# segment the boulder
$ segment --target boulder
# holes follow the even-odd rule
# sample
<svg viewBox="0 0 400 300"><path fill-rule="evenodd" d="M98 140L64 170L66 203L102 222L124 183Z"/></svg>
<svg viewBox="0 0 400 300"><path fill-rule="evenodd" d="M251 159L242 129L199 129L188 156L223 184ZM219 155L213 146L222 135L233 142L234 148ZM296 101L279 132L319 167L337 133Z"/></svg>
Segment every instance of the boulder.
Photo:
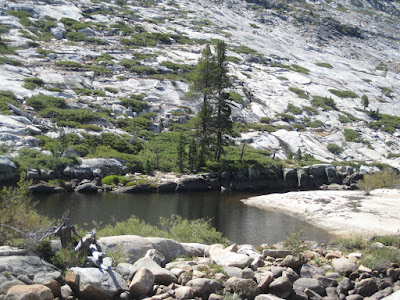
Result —
<svg viewBox="0 0 400 300"><path fill-rule="evenodd" d="M137 271L142 268L145 268L149 270L154 274L155 278L155 283L158 284L168 285L172 283L177 282L177 278L176 277L171 271L164 269L161 267L154 261L151 258L145 257L138 259L133 265L133 269L132 267L133 274L132 275L136 274Z"/></svg>
<svg viewBox="0 0 400 300"><path fill-rule="evenodd" d="M0 295L4 295L7 294L8 290L12 287L16 285L22 285L25 283L15 277L6 273L2 273L4 274L0 274Z"/></svg>
<svg viewBox="0 0 400 300"><path fill-rule="evenodd" d="M301 265L301 261L299 257L294 256L290 255L286 256L282 263L282 266L286 267L295 268L299 267Z"/></svg>
<svg viewBox="0 0 400 300"><path fill-rule="evenodd" d="M82 159L81 164L73 167L68 167L63 171L64 175L69 176L73 178L84 179L92 179L94 175L93 176L93 171L100 169L104 176L111 175L121 175L126 174L127 169L121 162L116 159L112 158L89 158L87 159Z"/></svg>
<svg viewBox="0 0 400 300"><path fill-rule="evenodd" d="M16 285L10 288L8 291L6 298L8 300L53 300L54 296L51 290L45 286L40 284L35 284L33 285Z"/></svg>
<svg viewBox="0 0 400 300"><path fill-rule="evenodd" d="M164 267L166 262L166 260L162 253L155 249L151 249L147 251L145 257L151 258L154 261L159 265L162 267Z"/></svg>
<svg viewBox="0 0 400 300"><path fill-rule="evenodd" d="M281 298L286 298L289 296L292 291L293 286L289 279L286 277L281 276L270 283L268 290L268 292Z"/></svg>
<svg viewBox="0 0 400 300"><path fill-rule="evenodd" d="M74 295L80 298L83 298L97 300L111 299L123 291L128 289L128 287L121 275L111 270L106 271L98 268L83 268L75 267L68 270L65 276L65 281L71 288L74 292Z"/></svg>
<svg viewBox="0 0 400 300"><path fill-rule="evenodd" d="M75 192L84 193L97 193L98 189L98 187L93 183L84 183L79 185L75 188Z"/></svg>
<svg viewBox="0 0 400 300"><path fill-rule="evenodd" d="M186 286L182 286L174 290L176 299L182 300L187 299L193 299L194 297L194 293L191 287Z"/></svg>
<svg viewBox="0 0 400 300"><path fill-rule="evenodd" d="M156 187L155 187L150 184L137 184L139 185L128 186L122 187L115 190L114 192L119 193L146 193L155 192L157 191Z"/></svg>
<svg viewBox="0 0 400 300"><path fill-rule="evenodd" d="M346 258L338 258L332 260L332 265L334 269L334 270L343 275L347 276L349 275L357 269L357 267L355 263Z"/></svg>
<svg viewBox="0 0 400 300"><path fill-rule="evenodd" d="M261 294L257 296L256 295L255 300L282 300L284 299L271 294Z"/></svg>
<svg viewBox="0 0 400 300"><path fill-rule="evenodd" d="M5 182L14 179L16 174L15 173L17 169L16 165L12 161L10 157L6 156L0 156L0 182Z"/></svg>
<svg viewBox="0 0 400 300"><path fill-rule="evenodd" d="M209 246L208 245L197 243L181 243L181 244L183 248L183 255L187 257L204 256L205 249Z"/></svg>
<svg viewBox="0 0 400 300"><path fill-rule="evenodd" d="M62 277L61 272L57 271L53 271L55 272L40 272L35 275L32 281L36 284L41 284L49 288L52 292L54 296L59 296L61 293L61 287L59 283Z"/></svg>
<svg viewBox="0 0 400 300"><path fill-rule="evenodd" d="M309 167L304 167L306 168L297 169L298 187L300 189L308 189L310 185L309 178Z"/></svg>
<svg viewBox="0 0 400 300"><path fill-rule="evenodd" d="M354 285L350 279L346 277L344 277L340 282L338 285L337 289L336 289L338 294L340 295L341 294L347 295L349 290L353 289Z"/></svg>
<svg viewBox="0 0 400 300"><path fill-rule="evenodd" d="M40 180L40 173L38 169L29 169L28 171L27 169L26 175L26 179L29 180L36 181Z"/></svg>
<svg viewBox="0 0 400 300"><path fill-rule="evenodd" d="M66 299L71 296L73 296L73 292L70 286L66 284L62 286L60 290L61 296L62 299Z"/></svg>
<svg viewBox="0 0 400 300"><path fill-rule="evenodd" d="M252 299L259 294L259 290L254 280L250 279L246 279L234 277L232 277L227 280L225 284L225 290L228 292L237 294L244 298L251 299Z"/></svg>
<svg viewBox="0 0 400 300"><path fill-rule="evenodd" d="M40 258L36 256L2 256L0 259L0 273L7 271L7 273L17 278L20 275L25 275L33 279L38 272L50 273L58 270L56 267L48 263Z"/></svg>
<svg viewBox="0 0 400 300"><path fill-rule="evenodd" d="M283 176L286 188L291 189L297 189L298 185L297 169L288 168L284 168L283 171Z"/></svg>
<svg viewBox="0 0 400 300"><path fill-rule="evenodd" d="M272 272L267 272L267 273L263 275L262 279L258 282L258 286L261 292L262 293L268 289L270 283L274 280L274 276L273 276Z"/></svg>
<svg viewBox="0 0 400 300"><path fill-rule="evenodd" d="M303 278L312 278L318 275L322 275L321 276L325 274L324 270L316 266L313 266L309 264L303 264L300 270L300 276Z"/></svg>
<svg viewBox="0 0 400 300"><path fill-rule="evenodd" d="M182 176L177 183L176 192L193 192L208 191L210 188L208 182L200 175L189 175L187 176Z"/></svg>
<svg viewBox="0 0 400 300"><path fill-rule="evenodd" d="M374 279L375 278L365 278L367 279L360 280L360 281L355 283L355 289L356 293L364 297L366 297L371 296L378 291L377 285Z"/></svg>
<svg viewBox="0 0 400 300"><path fill-rule="evenodd" d="M195 278L197 279L193 279L186 283L186 286L191 287L195 296L202 297L203 299L207 299L210 294L213 293L217 293L217 291L221 289L221 286L219 282L215 280L211 279L203 278Z"/></svg>
<svg viewBox="0 0 400 300"><path fill-rule="evenodd" d="M322 296L325 296L325 288L320 283L317 279L307 278L301 278L297 280L296 280L293 285L293 289L296 291L305 292L306 289L312 290Z"/></svg>
<svg viewBox="0 0 400 300"><path fill-rule="evenodd" d="M131 235L122 235L124 236L119 236L103 237L98 240L98 244L103 252L115 250L119 250L122 251L123 255L127 257L129 263L133 263L145 255L147 251L154 248L152 244L145 238L139 236Z"/></svg>
<svg viewBox="0 0 400 300"><path fill-rule="evenodd" d="M326 174L326 168L331 168L334 166L327 164L316 164L311 166L310 166L309 170L310 180L310 186L316 188L317 188L324 184L328 184L328 178Z"/></svg>
<svg viewBox="0 0 400 300"><path fill-rule="evenodd" d="M135 296L142 296L147 294L152 288L155 280L155 276L149 269L145 268L140 268L136 273L133 278L129 287L129 291Z"/></svg>
<svg viewBox="0 0 400 300"><path fill-rule="evenodd" d="M38 194L43 193L47 194L50 193L62 192L64 190L62 187L50 186L46 184L38 183L40 184L36 184L29 187L29 191L34 194Z"/></svg>
<svg viewBox="0 0 400 300"><path fill-rule="evenodd" d="M212 261L219 265L224 266L238 267L242 269L249 265L252 261L252 259L248 256L243 254L239 254L232 252L227 251L218 247L212 247L210 250L210 257Z"/></svg>
<svg viewBox="0 0 400 300"><path fill-rule="evenodd" d="M165 182L167 183L162 183L157 186L157 192L160 193L170 193L175 192L175 191L177 187L177 183L173 182Z"/></svg>
<svg viewBox="0 0 400 300"><path fill-rule="evenodd" d="M182 256L185 252L184 248L181 243L178 242L172 239L153 237L148 237L147 240L151 243L153 248L157 250L165 256L166 262L169 262L180 256Z"/></svg>
<svg viewBox="0 0 400 300"><path fill-rule="evenodd" d="M262 251L262 255L265 257L269 256L275 258L285 258L286 256L291 254L291 251L289 250L271 249L265 249Z"/></svg>

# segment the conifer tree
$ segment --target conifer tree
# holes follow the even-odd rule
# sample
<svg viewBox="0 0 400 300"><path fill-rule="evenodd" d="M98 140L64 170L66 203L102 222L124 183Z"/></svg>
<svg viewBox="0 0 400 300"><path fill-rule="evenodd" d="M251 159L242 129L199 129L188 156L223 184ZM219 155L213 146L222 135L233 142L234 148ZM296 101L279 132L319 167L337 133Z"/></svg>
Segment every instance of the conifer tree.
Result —
<svg viewBox="0 0 400 300"><path fill-rule="evenodd" d="M177 163L179 172L182 173L184 172L184 167L185 149L185 145L184 138L182 133L180 133L179 136L177 148Z"/></svg>
<svg viewBox="0 0 400 300"><path fill-rule="evenodd" d="M192 138L192 139L189 145L188 161L189 169L190 173L193 173L194 170L196 165L197 146L196 143L195 138Z"/></svg>
<svg viewBox="0 0 400 300"><path fill-rule="evenodd" d="M213 55L209 44L203 49L201 57L196 65L191 77L191 91L202 95L202 106L199 114L200 124L200 144L199 159L198 163L199 167L204 167L206 163L206 156L208 151L208 147L210 143L210 131L209 124L211 120L212 112L211 99L214 92L215 84L215 76L217 68L214 55Z"/></svg>
<svg viewBox="0 0 400 300"><path fill-rule="evenodd" d="M216 59L217 67L215 79L216 93L216 106L215 127L217 138L216 144L215 159L219 161L223 152L224 138L224 133L231 131L232 127L231 115L231 111L230 107L227 102L229 95L225 91L230 85L230 80L228 74L227 62L226 55L226 44L222 41L218 41L216 49Z"/></svg>

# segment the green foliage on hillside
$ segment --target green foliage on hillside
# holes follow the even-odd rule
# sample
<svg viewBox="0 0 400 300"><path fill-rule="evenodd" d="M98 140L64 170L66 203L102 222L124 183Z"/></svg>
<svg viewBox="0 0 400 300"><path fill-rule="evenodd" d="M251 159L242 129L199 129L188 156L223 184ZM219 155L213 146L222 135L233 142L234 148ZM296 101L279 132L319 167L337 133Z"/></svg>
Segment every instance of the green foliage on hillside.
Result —
<svg viewBox="0 0 400 300"><path fill-rule="evenodd" d="M334 109L332 110L337 110L335 101L331 98L319 96L313 96L313 98L311 101L312 106L316 107L320 107L324 110L327 111Z"/></svg>
<svg viewBox="0 0 400 300"><path fill-rule="evenodd" d="M394 133L397 129L400 129L400 117L386 114L378 114L380 113L376 114L377 121L373 121L368 124L368 127L375 130L379 130L390 133Z"/></svg>
<svg viewBox="0 0 400 300"><path fill-rule="evenodd" d="M4 114L7 115L11 113L8 107L8 103L10 103L14 105L18 105L16 96L11 92L7 91L0 91L0 114Z"/></svg>
<svg viewBox="0 0 400 300"><path fill-rule="evenodd" d="M347 90L343 91L333 89L329 89L329 93L330 92L335 95L341 98L357 98L359 97L355 92Z"/></svg>
<svg viewBox="0 0 400 300"><path fill-rule="evenodd" d="M363 140L361 136L361 133L353 130L351 129L346 129L348 128L344 129L344 136L346 141L349 142L354 142L358 143L363 142Z"/></svg>

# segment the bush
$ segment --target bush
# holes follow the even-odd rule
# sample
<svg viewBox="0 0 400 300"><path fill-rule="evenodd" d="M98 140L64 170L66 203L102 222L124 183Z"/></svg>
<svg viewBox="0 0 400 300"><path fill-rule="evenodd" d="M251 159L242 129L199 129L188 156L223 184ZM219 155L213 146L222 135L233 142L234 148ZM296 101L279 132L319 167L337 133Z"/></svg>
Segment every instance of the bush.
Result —
<svg viewBox="0 0 400 300"><path fill-rule="evenodd" d="M130 181L129 178L128 178L124 176L113 175L109 175L109 176L104 177L101 182L103 184L115 186L119 184L121 184L125 185Z"/></svg>
<svg viewBox="0 0 400 300"><path fill-rule="evenodd" d="M296 64L292 64L291 67L295 72L304 73L302 74L307 74L307 75L309 74L309 70L306 68L300 66Z"/></svg>
<svg viewBox="0 0 400 300"><path fill-rule="evenodd" d="M304 240L304 232L303 232L298 228L300 227L296 227L294 231L292 232L284 243L283 246L284 244L285 249L290 250L293 256L299 256L302 252L302 244Z"/></svg>
<svg viewBox="0 0 400 300"><path fill-rule="evenodd" d="M36 111L41 111L47 108L60 108L66 105L66 101L62 98L44 95L37 95L31 97L26 100L26 104L33 107Z"/></svg>
<svg viewBox="0 0 400 300"><path fill-rule="evenodd" d="M64 248L59 250L58 250L55 255L51 258L51 263L63 270L66 270L72 267L84 267L86 262L86 257L83 253L74 251L74 249L70 249Z"/></svg>
<svg viewBox="0 0 400 300"><path fill-rule="evenodd" d="M0 57L0 65L7 64L15 66L22 66L22 62L9 58L1 56Z"/></svg>
<svg viewBox="0 0 400 300"><path fill-rule="evenodd" d="M358 185L360 189L364 190L366 195L368 195L369 194L371 190L382 188L391 188L395 187L400 184L400 177L393 171L382 171L377 173L369 174L365 174L363 180L358 182Z"/></svg>
<svg viewBox="0 0 400 300"><path fill-rule="evenodd" d="M342 250L342 251L349 252L360 250L364 250L366 249L368 245L368 241L363 237L359 235L351 235L353 236L345 237L339 237L333 240L331 243L335 246Z"/></svg>
<svg viewBox="0 0 400 300"><path fill-rule="evenodd" d="M331 64L323 62L319 62L315 63L316 65L322 67L332 69L333 67Z"/></svg>
<svg viewBox="0 0 400 300"><path fill-rule="evenodd" d="M298 88L293 87L289 87L289 91L290 91L296 94L297 95L301 98L305 99L309 99L309 97L306 91L303 90Z"/></svg>
<svg viewBox="0 0 400 300"><path fill-rule="evenodd" d="M328 151L329 151L334 154L339 154L343 151L341 147L334 143L331 143L327 145L327 147Z"/></svg>
<svg viewBox="0 0 400 300"><path fill-rule="evenodd" d="M26 78L24 79L24 83L23 87L29 89L33 90L34 89L38 87L43 86L44 84L43 80L39 79L41 78L36 78L34 77L32 78Z"/></svg>
<svg viewBox="0 0 400 300"><path fill-rule="evenodd" d="M8 107L9 102L10 103L14 105L17 105L17 99L15 95L11 92L5 91L0 91L0 114L6 114L4 115L11 114L11 113Z"/></svg>
<svg viewBox="0 0 400 300"><path fill-rule="evenodd" d="M399 264L400 262L400 251L399 249L387 248L380 248L382 249L377 249L373 250L368 254L364 256L365 257L361 259L361 263L365 266L373 270L376 270L381 271L386 269L390 267L392 263Z"/></svg>
<svg viewBox="0 0 400 300"><path fill-rule="evenodd" d="M35 210L36 203L32 203L30 197L28 188L31 182L26 181L24 176L22 175L17 187L4 187L0 192L0 225L0 245L12 243L13 240L20 238L27 238L29 233L34 233L40 229L50 225L48 220L38 214Z"/></svg>
<svg viewBox="0 0 400 300"><path fill-rule="evenodd" d="M243 104L243 99L241 95L235 92L230 92L229 95L229 100L233 101L239 104Z"/></svg>
<svg viewBox="0 0 400 300"><path fill-rule="evenodd" d="M311 103L314 107L320 107L325 110L332 110L332 109L336 110L336 105L335 101L331 98L319 96L313 96L313 100L312 98Z"/></svg>
<svg viewBox="0 0 400 300"><path fill-rule="evenodd" d="M355 92L347 90L346 91L342 91L333 89L329 89L329 93L330 92L335 95L341 98L357 98L359 97Z"/></svg>
<svg viewBox="0 0 400 300"><path fill-rule="evenodd" d="M226 240L219 231L218 233L215 228L211 226L210 220L201 219L193 220L188 220L178 216L173 215L169 218L160 218L160 227L149 225L135 216L131 216L128 220L120 222L113 226L112 225L108 225L98 231L98 236L131 235L137 235L145 237L156 236L174 239L180 242L192 242L208 244L222 243L226 243Z"/></svg>
<svg viewBox="0 0 400 300"><path fill-rule="evenodd" d="M363 140L361 137L361 133L359 132L357 132L351 129L344 129L344 136L346 141L349 142L355 142L359 143L364 141Z"/></svg>
<svg viewBox="0 0 400 300"><path fill-rule="evenodd" d="M69 68L79 69L83 69L86 68L86 67L79 63L74 61L57 61L59 62L55 62L55 66Z"/></svg>
<svg viewBox="0 0 400 300"><path fill-rule="evenodd" d="M296 118L292 115L284 113L277 113L275 116L282 119L282 120L288 122L296 120L294 119Z"/></svg>
<svg viewBox="0 0 400 300"><path fill-rule="evenodd" d="M289 112L295 115L299 115L303 113L302 112L301 108L298 107L290 103L289 103L287 107L288 112Z"/></svg>

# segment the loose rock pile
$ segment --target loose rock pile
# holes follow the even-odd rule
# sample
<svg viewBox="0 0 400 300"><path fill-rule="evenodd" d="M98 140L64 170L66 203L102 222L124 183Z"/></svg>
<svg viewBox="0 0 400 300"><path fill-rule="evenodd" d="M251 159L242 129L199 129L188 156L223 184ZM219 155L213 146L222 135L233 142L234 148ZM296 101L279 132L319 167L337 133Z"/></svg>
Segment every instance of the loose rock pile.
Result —
<svg viewBox="0 0 400 300"><path fill-rule="evenodd" d="M279 248L258 250L250 245L232 245L226 248L222 245L182 244L172 240L157 238L145 238L134 236L122 236L100 239L99 244L106 248L122 251L128 262L119 263L116 267L111 267L111 260L106 258L104 263L110 265L108 269L74 267L69 269L63 277L57 268L35 256L29 256L23 251L0 246L0 299L69 299L172 299L222 299L228 295L242 299L273 300L285 299L308 300L320 299L327 300L379 300L394 293L390 299L400 298L400 268L396 264L385 270L371 270L359 264L360 253L352 253L344 257L340 251L327 249L316 243L299 256L293 256L290 251ZM189 256L196 253L201 254L190 259L176 256Z"/></svg>

